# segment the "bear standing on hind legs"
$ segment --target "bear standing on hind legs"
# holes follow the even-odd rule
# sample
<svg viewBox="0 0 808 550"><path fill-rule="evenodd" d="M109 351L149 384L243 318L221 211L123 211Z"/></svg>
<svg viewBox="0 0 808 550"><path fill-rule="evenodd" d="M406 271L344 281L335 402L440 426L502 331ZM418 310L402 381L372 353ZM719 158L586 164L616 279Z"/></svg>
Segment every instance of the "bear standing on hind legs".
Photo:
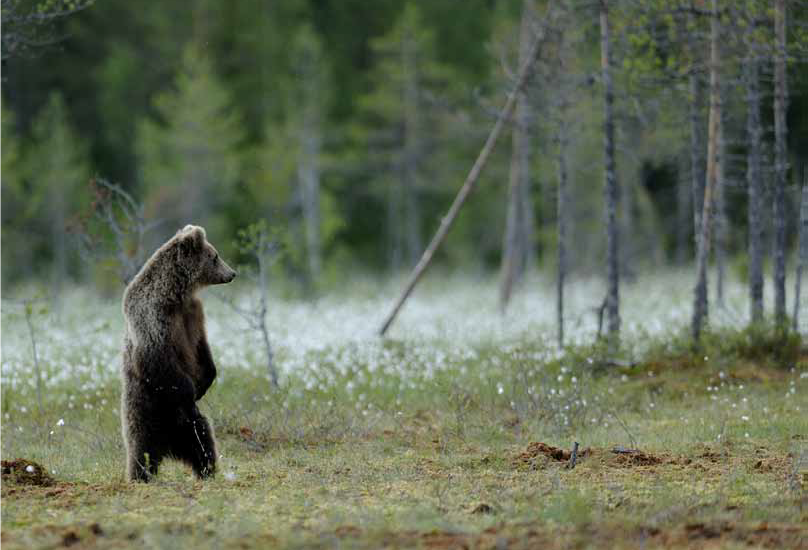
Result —
<svg viewBox="0 0 808 550"><path fill-rule="evenodd" d="M122 430L127 453L127 476L132 481L149 481L157 472L162 458L173 457L189 464L198 478L205 478L214 475L216 464L216 447L210 424L197 408L196 402L204 395L217 374L205 333L203 307L195 292L206 286L231 282L237 273L220 259L214 247L207 242L204 228L188 225L157 250L126 288L123 303L126 331L124 342L122 377Z"/></svg>

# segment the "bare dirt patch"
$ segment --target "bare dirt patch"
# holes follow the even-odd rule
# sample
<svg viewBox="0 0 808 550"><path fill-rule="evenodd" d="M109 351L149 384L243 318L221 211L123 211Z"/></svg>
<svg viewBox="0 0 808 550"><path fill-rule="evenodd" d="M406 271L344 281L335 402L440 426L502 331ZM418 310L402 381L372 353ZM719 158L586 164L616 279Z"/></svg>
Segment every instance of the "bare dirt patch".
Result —
<svg viewBox="0 0 808 550"><path fill-rule="evenodd" d="M588 459L598 460L607 466L614 467L652 466L667 463L677 463L676 459L667 455L655 455L636 449L628 449L616 448L607 450L601 449L587 448L578 452L577 461L582 462ZM515 465L536 465L536 460L542 458L558 462L569 462L571 457L571 451L551 446L541 442L531 442L525 450L516 456L513 461Z"/></svg>
<svg viewBox="0 0 808 550"><path fill-rule="evenodd" d="M683 455L660 452L653 453L637 449L630 449L616 447L611 449L587 448L579 452L577 458L578 463L595 462L606 468L645 468L651 471L656 467L664 468L668 467L705 472L717 472L731 466L740 467L747 466L752 473L773 473L786 476L793 462L793 453L782 453L763 447L757 447L752 454L748 452L735 455L728 449L716 449L703 447L687 455ZM532 442L512 459L512 464L517 468L526 466L533 468L545 467L555 463L566 463L570 461L570 451L539 442Z"/></svg>
<svg viewBox="0 0 808 550"><path fill-rule="evenodd" d="M694 522L670 529L654 529L652 533L652 540L664 547L721 548L734 544L745 545L752 547L775 548L804 548L808 541L808 526L770 524L765 522L755 525L748 525L729 522L718 522L712 523Z"/></svg>
<svg viewBox="0 0 808 550"><path fill-rule="evenodd" d="M497 525L478 532L456 532L437 530L423 532L411 531L378 533L375 537L381 547L419 546L424 548L443 549L545 548L549 550L570 547L604 548L621 547L684 548L707 549L741 546L760 548L804 548L808 538L808 527L795 525L761 523L757 524L742 524L730 522L695 522L662 527L649 527L627 530L613 524L592 524L576 528L556 527L549 531L536 524ZM351 525L337 529L337 536L357 538L371 535Z"/></svg>
<svg viewBox="0 0 808 550"><path fill-rule="evenodd" d="M528 445L525 451L515 457L514 462L518 464L533 464L537 458L544 457L548 459L560 462L568 462L571 457L571 451L551 446L541 442L533 442ZM582 459L591 454L591 450L587 448L578 452L578 460Z"/></svg>
<svg viewBox="0 0 808 550"><path fill-rule="evenodd" d="M26 459L17 459L8 461L2 460L2 482L11 484L22 485L30 485L48 487L55 484L55 480L47 471L44 467L37 463Z"/></svg>

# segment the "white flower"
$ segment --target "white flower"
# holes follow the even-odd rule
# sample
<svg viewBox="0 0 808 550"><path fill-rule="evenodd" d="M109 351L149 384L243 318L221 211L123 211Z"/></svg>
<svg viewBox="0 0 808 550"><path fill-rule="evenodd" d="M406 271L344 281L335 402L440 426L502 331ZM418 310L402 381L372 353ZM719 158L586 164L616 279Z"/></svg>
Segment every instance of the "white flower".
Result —
<svg viewBox="0 0 808 550"><path fill-rule="evenodd" d="M35 469L33 465L28 465L25 469L26 472L30 473L34 473L35 471Z"/></svg>
<svg viewBox="0 0 808 550"><path fill-rule="evenodd" d="M742 415L741 418L743 421L748 421L749 419L749 417L745 415Z"/></svg>
<svg viewBox="0 0 808 550"><path fill-rule="evenodd" d="M64 426L65 424L65 422L63 418L61 418L57 421L56 425L59 426Z"/></svg>

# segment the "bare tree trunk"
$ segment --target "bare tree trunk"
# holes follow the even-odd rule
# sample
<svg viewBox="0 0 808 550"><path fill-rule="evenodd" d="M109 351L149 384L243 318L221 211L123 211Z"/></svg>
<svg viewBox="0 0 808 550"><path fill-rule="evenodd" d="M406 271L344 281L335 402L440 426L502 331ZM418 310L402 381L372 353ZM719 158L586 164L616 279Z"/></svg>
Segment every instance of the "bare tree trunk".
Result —
<svg viewBox="0 0 808 550"><path fill-rule="evenodd" d="M687 258L688 246L689 228L691 221L691 215L690 211L691 205L692 187L689 181L684 175L685 171L682 169L682 177L678 178L676 192L676 233L675 250L674 254L675 258L675 263L680 266L685 264ZM682 160L682 167L686 166L686 161Z"/></svg>
<svg viewBox="0 0 808 550"><path fill-rule="evenodd" d="M519 203L521 207L520 222L520 246L522 253L523 275L532 271L536 267L535 235L536 221L533 206L533 183L531 175L530 156L531 144L524 146L527 153L522 158L523 167L522 174L522 183L519 188L521 197ZM532 110L529 103L525 105L529 114L523 115L525 127L529 129L533 127L534 121ZM525 134L526 141L530 142L530 129Z"/></svg>
<svg viewBox="0 0 808 550"><path fill-rule="evenodd" d="M604 142L605 164L605 194L607 245L607 305L609 338L614 343L619 337L620 322L619 309L619 239L617 219L618 203L618 183L616 178L615 155L615 127L613 111L614 95L611 71L610 37L608 13L608 0L600 0L601 63L604 98Z"/></svg>
<svg viewBox="0 0 808 550"><path fill-rule="evenodd" d="M403 239L401 207L402 197L402 183L401 178L395 178L390 180L387 186L387 223L388 253L390 270L394 273L399 271L403 263Z"/></svg>
<svg viewBox="0 0 808 550"><path fill-rule="evenodd" d="M692 334L694 341L699 341L705 320L708 316L707 267L709 255L711 223L711 214L714 191L718 174L718 139L720 131L721 113L719 63L719 25L717 0L712 0L711 33L710 64L710 103L708 133L707 170L704 194L701 229L701 235L698 241L697 264L697 281L694 294L694 307L692 323Z"/></svg>
<svg viewBox="0 0 808 550"><path fill-rule="evenodd" d="M775 162L774 211L775 236L773 265L774 275L774 306L775 318L778 323L784 323L786 319L785 270L786 226L785 191L788 166L786 144L786 105L787 97L786 66L786 13L785 0L775 0L775 22L776 44L775 71L774 115L775 135Z"/></svg>
<svg viewBox="0 0 808 550"><path fill-rule="evenodd" d="M304 153L305 158L301 167L301 182L303 190L303 202L302 207L304 220L306 248L308 263L309 279L314 282L319 279L322 268L322 257L320 231L321 224L320 205L320 181L319 168L317 164L317 158L319 145L312 145L312 150Z"/></svg>
<svg viewBox="0 0 808 550"><path fill-rule="evenodd" d="M724 288L728 239L728 220L726 208L726 200L725 161L726 145L723 120L719 120L718 127L716 169L717 174L716 185L716 206L713 212L715 217L716 225L716 304L720 307L724 307ZM718 101L723 104L722 96Z"/></svg>
<svg viewBox="0 0 808 550"><path fill-rule="evenodd" d="M506 229L503 244L500 291L500 311L504 313L510 300L513 288L522 277L527 266L529 251L532 239L532 215L529 222L530 198L529 188L530 180L529 168L530 154L529 128L532 121L530 104L526 90L521 90L518 96L515 111L515 117L512 135L512 152L509 179L508 198L506 214ZM518 61L520 68L525 63L530 47L532 12L530 0L524 0L520 26L520 39Z"/></svg>
<svg viewBox="0 0 808 550"><path fill-rule="evenodd" d="M695 246L698 251L698 243L701 233L701 218L703 206L705 178L703 154L701 112L703 98L701 86L695 60L699 50L692 33L689 33L689 46L690 52L693 57L688 77L689 95L690 152L690 162L692 189L692 200ZM694 16L692 14L688 16L692 21Z"/></svg>
<svg viewBox="0 0 808 550"><path fill-rule="evenodd" d="M760 113L759 64L756 51L750 51L744 66L744 76L746 81L747 117L747 170L746 174L748 193L748 215L749 233L748 240L750 309L751 323L762 322L764 309L763 302L763 252L762 243L763 229L761 214L763 209L761 159L762 146L761 141L762 131Z"/></svg>
<svg viewBox="0 0 808 550"><path fill-rule="evenodd" d="M258 277L259 291L259 305L257 311L258 321L257 326L261 334L267 363L268 374L273 388L278 388L278 375L275 363L273 350L269 339L268 330L266 324L266 318L269 302L267 283L268 270L266 252L265 236L261 234L257 249L255 253L259 269Z"/></svg>
<svg viewBox="0 0 808 550"><path fill-rule="evenodd" d="M404 210L407 267L414 265L422 248L420 227L421 221L418 197L418 163L421 147L421 131L419 101L419 88L417 63L412 38L408 35L402 43L402 62L405 78L404 103L404 143L402 165L402 175L405 195Z"/></svg>
<svg viewBox="0 0 808 550"><path fill-rule="evenodd" d="M301 141L301 149L298 167L298 177L301 187L303 221L309 280L313 283L319 279L322 267L322 257L320 232L321 224L320 201L320 168L319 163L321 144L321 136L320 117L317 93L312 83L306 82L306 103L303 107L303 115Z"/></svg>
<svg viewBox="0 0 808 550"><path fill-rule="evenodd" d="M50 216L51 244L53 251L52 283L51 294L53 305L57 313L61 313L64 293L63 289L67 271L66 238L66 208L65 204L67 199L62 182L56 181L51 188L51 195L48 199L50 203ZM54 152L55 156L64 154L64 149Z"/></svg>
<svg viewBox="0 0 808 550"><path fill-rule="evenodd" d="M567 148L568 140L566 122L566 109L562 109L557 139L558 147L557 165L558 173L557 212L557 236L558 240L557 247L557 284L556 291L557 335L559 348L563 348L564 344L564 287L567 271L567 238L568 194Z"/></svg>
<svg viewBox="0 0 808 550"><path fill-rule="evenodd" d="M320 235L322 224L320 209L320 153L322 146L321 82L319 77L320 59L312 55L308 55L300 62L303 66L302 75L302 113L300 143L300 157L298 161L298 178L301 188L301 208L303 215L303 231L306 248L306 257L308 265L308 281L314 283L319 279L322 268L322 247Z"/></svg>
<svg viewBox="0 0 808 550"><path fill-rule="evenodd" d="M808 185L804 185L802 189L800 212L799 246L798 263L795 280L795 289L793 319L793 329L796 333L799 329L799 316L801 285L801 281L804 267L808 260Z"/></svg>
<svg viewBox="0 0 808 550"><path fill-rule="evenodd" d="M51 281L50 297L56 313L61 314L64 294L63 289L67 273L66 226L66 201L70 199L65 194L65 187L58 173L71 162L68 153L68 147L73 144L66 143L67 139L64 128L59 128L55 133L56 143L52 156L45 161L49 164L47 172L49 181L45 184L50 188L47 199L49 201L48 208L52 254Z"/></svg>

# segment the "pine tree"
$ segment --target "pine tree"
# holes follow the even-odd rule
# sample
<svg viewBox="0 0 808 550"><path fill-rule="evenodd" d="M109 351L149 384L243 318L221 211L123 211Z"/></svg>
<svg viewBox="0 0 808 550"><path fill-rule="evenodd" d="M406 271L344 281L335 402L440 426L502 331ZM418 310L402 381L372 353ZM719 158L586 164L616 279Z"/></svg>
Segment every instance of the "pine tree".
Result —
<svg viewBox="0 0 808 550"><path fill-rule="evenodd" d="M389 263L392 270L414 265L422 251L422 196L436 157L434 143L440 130L440 112L429 99L434 99L434 90L450 80L446 69L435 60L435 41L432 33L425 29L418 10L413 4L407 4L391 31L372 42L372 51L376 62L371 77L373 90L359 100L359 109L364 123L361 133L372 163L378 168L373 176L376 185L386 192Z"/></svg>
<svg viewBox="0 0 808 550"><path fill-rule="evenodd" d="M89 174L86 148L76 135L69 122L66 106L61 94L53 93L34 121L30 147L24 152L25 172L29 193L24 215L42 226L37 232L43 240L41 244L51 263L51 283L57 294L68 273L68 251L67 227L69 218L77 212L86 193Z"/></svg>
<svg viewBox="0 0 808 550"><path fill-rule="evenodd" d="M320 276L322 268L322 222L321 199L321 165L323 133L323 121L325 114L325 100L328 88L325 62L320 41L310 26L304 25L296 34L293 46L293 65L297 73L297 82L293 115L297 129L298 142L297 159L297 182L303 230L303 243L306 254L308 276L309 282L316 282Z"/></svg>
<svg viewBox="0 0 808 550"><path fill-rule="evenodd" d="M139 126L137 145L141 163L140 181L146 195L152 199L153 214L165 221L164 232L171 232L187 223L211 224L215 225L222 221L219 211L232 191L239 175L240 165L237 147L243 138L240 118L232 104L228 92L216 76L210 61L198 46L192 44L185 49L182 66L172 89L158 95L152 103L158 119L145 119Z"/></svg>
<svg viewBox="0 0 808 550"><path fill-rule="evenodd" d="M2 263L4 267L2 271L2 285L6 286L9 282L8 278L17 275L17 271L10 266L32 265L28 253L32 249L26 245L22 246L24 230L20 214L24 211L25 189L23 182L21 156L18 137L15 128L15 118L11 112L7 111L4 104L0 113L0 121L2 125L2 164L0 168L2 175L2 200L0 204L2 208L2 230L0 234L2 238Z"/></svg>
<svg viewBox="0 0 808 550"><path fill-rule="evenodd" d="M283 267L297 279L304 283L307 291L315 290L323 270L323 246L341 226L340 217L336 211L333 192L322 188L321 181L326 154L324 150L325 123L332 94L330 69L319 38L310 25L302 25L294 34L290 46L289 57L292 68L287 78L278 77L277 85L284 107L280 116L266 116L263 142L251 150L245 173L245 185L256 206L255 217L268 217L282 224L287 230L283 232L284 246Z"/></svg>

